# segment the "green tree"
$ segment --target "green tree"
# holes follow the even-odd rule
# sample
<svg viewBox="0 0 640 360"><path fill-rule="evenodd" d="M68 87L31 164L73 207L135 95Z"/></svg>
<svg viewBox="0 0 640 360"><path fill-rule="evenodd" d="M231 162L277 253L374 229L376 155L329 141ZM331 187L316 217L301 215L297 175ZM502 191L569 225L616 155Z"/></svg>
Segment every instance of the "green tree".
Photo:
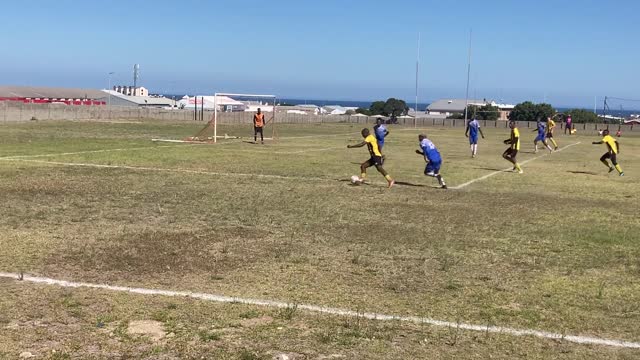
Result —
<svg viewBox="0 0 640 360"><path fill-rule="evenodd" d="M383 115L388 116L396 116L407 115L409 108L404 100L397 99L393 98L389 98L385 103Z"/></svg>
<svg viewBox="0 0 640 360"><path fill-rule="evenodd" d="M475 115L478 120L496 120L499 118L500 114L500 109L497 107L493 106L490 104L486 104L481 107L477 108L477 109L474 115Z"/></svg>
<svg viewBox="0 0 640 360"><path fill-rule="evenodd" d="M573 123L599 123L603 121L594 112L582 109L572 109L561 115L564 115L558 118L562 121L566 121L566 116L571 115Z"/></svg>
<svg viewBox="0 0 640 360"><path fill-rule="evenodd" d="M368 115L396 116L405 115L408 113L409 109L405 101L398 99L390 98L385 101L376 101L371 104L367 112L364 112L365 109L358 109L357 112Z"/></svg>
<svg viewBox="0 0 640 360"><path fill-rule="evenodd" d="M541 103L536 105L537 113L536 120L540 119L544 121L545 120L549 117L551 117L555 115L556 114L556 110L549 104L545 103Z"/></svg>
<svg viewBox="0 0 640 360"><path fill-rule="evenodd" d="M538 104L534 104L531 102L527 101L516 105L509 115L509 120L514 121L529 121L546 120L546 118L554 115L556 111L550 104L542 103Z"/></svg>
<svg viewBox="0 0 640 360"><path fill-rule="evenodd" d="M383 101L374 101L370 106L369 111L371 116L372 115L387 115L384 113L385 107L385 102Z"/></svg>
<svg viewBox="0 0 640 360"><path fill-rule="evenodd" d="M472 105L468 105L467 110L467 119L473 119L474 117L480 120L497 120L499 117L499 108L495 107L490 104L486 104L482 106ZM464 111L461 113L454 113L446 118L450 119L464 119L465 117Z"/></svg>
<svg viewBox="0 0 640 360"><path fill-rule="evenodd" d="M371 111L368 109L360 107L355 110L356 113L365 115L369 116L372 115Z"/></svg>

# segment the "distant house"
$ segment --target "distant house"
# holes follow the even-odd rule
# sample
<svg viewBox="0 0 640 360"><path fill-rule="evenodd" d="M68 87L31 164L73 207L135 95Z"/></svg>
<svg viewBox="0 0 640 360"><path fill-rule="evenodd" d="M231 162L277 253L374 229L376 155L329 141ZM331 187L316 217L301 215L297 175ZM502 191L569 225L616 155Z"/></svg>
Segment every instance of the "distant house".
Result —
<svg viewBox="0 0 640 360"><path fill-rule="evenodd" d="M508 104L502 104L491 101L472 99L467 100L463 99L442 99L434 102L427 107L427 115L448 116L458 113L464 113L466 104L470 105L481 106L489 104L498 108L500 112L499 116L499 120L508 120L508 116L515 106Z"/></svg>
<svg viewBox="0 0 640 360"><path fill-rule="evenodd" d="M137 96L132 96L126 95L114 90L104 90L104 96L107 97L107 102L114 106L143 107L166 108L173 108L177 107L177 103L175 100L163 97Z"/></svg>
<svg viewBox="0 0 640 360"><path fill-rule="evenodd" d="M356 107L348 107L337 105L326 105L321 108L321 112L322 114L335 115L344 115L349 111L356 112L354 111L358 108Z"/></svg>
<svg viewBox="0 0 640 360"><path fill-rule="evenodd" d="M115 91L121 94L131 96L139 96L144 97L149 96L149 94L148 90L144 87L137 87L129 86L115 85L111 90Z"/></svg>
<svg viewBox="0 0 640 360"><path fill-rule="evenodd" d="M185 95L178 103L180 108L189 109L193 109L197 106L198 109L203 108L206 110L214 110L214 103L218 107L218 111L226 112L247 111L247 105L240 101L231 98L227 96L198 95L191 97Z"/></svg>
<svg viewBox="0 0 640 360"><path fill-rule="evenodd" d="M297 105L293 106L280 106L278 107L278 111L294 114L314 115L318 115L320 112L320 108L314 105Z"/></svg>
<svg viewBox="0 0 640 360"><path fill-rule="evenodd" d="M483 106L487 103L482 100L475 100L455 99L442 99L434 102L430 104L427 108L427 113L431 115L445 115L447 116L452 115L455 113L464 113L466 104L471 105Z"/></svg>

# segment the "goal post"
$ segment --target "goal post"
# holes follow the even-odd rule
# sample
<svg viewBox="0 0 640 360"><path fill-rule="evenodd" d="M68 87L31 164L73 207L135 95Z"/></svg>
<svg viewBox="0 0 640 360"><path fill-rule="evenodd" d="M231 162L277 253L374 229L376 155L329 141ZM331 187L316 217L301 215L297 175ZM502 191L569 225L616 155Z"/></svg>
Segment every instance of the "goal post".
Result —
<svg viewBox="0 0 640 360"><path fill-rule="evenodd" d="M271 118L265 121L264 126L271 122L272 132L272 139L276 139L276 131L275 127L277 110L277 98L275 95L253 94L231 93L214 93L214 112L212 121L213 123L213 142L216 143L218 138L217 131L219 107L224 105L218 99L223 97L230 98L234 100L239 99L254 99L261 100L265 99L271 106ZM243 111L252 111L251 106L248 106L248 109ZM267 108L264 112L269 112ZM237 101L241 102L244 100L239 100Z"/></svg>

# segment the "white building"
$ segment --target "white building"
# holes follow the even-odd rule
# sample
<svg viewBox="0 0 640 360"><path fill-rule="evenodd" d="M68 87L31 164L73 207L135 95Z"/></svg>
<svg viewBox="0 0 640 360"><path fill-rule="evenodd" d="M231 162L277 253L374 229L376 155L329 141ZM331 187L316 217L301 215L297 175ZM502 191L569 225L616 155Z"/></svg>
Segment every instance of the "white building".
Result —
<svg viewBox="0 0 640 360"><path fill-rule="evenodd" d="M129 96L137 96L144 97L149 96L149 94L148 90L144 87L137 87L129 86L115 85L112 90L118 93Z"/></svg>

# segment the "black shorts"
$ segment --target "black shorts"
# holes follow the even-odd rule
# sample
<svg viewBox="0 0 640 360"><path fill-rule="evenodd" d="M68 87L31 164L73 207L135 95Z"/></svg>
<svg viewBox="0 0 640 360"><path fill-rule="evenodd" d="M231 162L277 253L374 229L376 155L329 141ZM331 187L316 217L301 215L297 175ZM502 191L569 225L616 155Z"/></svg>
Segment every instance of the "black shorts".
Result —
<svg viewBox="0 0 640 360"><path fill-rule="evenodd" d="M552 138L553 137L553 133L547 133L546 136L548 138Z"/></svg>
<svg viewBox="0 0 640 360"><path fill-rule="evenodd" d="M259 133L262 134L263 132L263 127L258 127L254 126L254 132L255 134Z"/></svg>
<svg viewBox="0 0 640 360"><path fill-rule="evenodd" d="M504 155L510 156L511 158L515 158L518 152L518 150L517 149L509 148L506 151L505 149Z"/></svg>
<svg viewBox="0 0 640 360"><path fill-rule="evenodd" d="M368 167L375 166L382 166L382 161L383 161L381 156L373 156L367 161Z"/></svg>
<svg viewBox="0 0 640 360"><path fill-rule="evenodd" d="M610 152L606 152L601 158L601 160L610 159L614 165L617 164L617 154Z"/></svg>

